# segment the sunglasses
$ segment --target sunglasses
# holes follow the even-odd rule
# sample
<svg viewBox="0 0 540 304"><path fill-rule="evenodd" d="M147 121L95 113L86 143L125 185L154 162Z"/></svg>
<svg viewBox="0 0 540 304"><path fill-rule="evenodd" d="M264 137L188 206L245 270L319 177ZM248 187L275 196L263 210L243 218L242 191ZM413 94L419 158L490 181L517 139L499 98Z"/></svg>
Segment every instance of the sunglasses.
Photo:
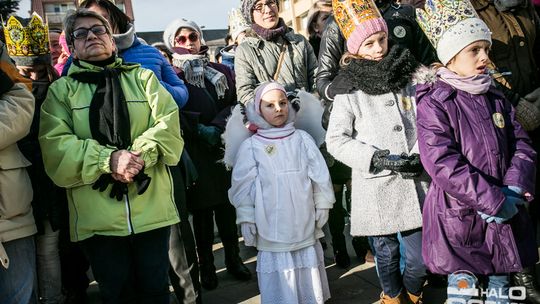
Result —
<svg viewBox="0 0 540 304"><path fill-rule="evenodd" d="M182 35L175 37L175 41L179 44L185 44L187 41L188 40L192 42L196 42L199 38L198 34L195 32L193 32L186 36Z"/></svg>
<svg viewBox="0 0 540 304"><path fill-rule="evenodd" d="M98 36L106 34L108 32L107 28L103 25L96 25L89 28L79 28L73 31L72 36L75 40L86 39L87 37L89 32L91 32L95 35Z"/></svg>

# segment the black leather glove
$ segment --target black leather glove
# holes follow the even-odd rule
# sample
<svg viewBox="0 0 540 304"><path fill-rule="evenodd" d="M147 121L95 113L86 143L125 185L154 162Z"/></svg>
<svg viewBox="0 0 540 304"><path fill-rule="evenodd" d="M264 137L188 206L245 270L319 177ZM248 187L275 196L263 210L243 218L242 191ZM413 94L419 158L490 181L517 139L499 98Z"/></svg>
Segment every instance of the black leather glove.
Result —
<svg viewBox="0 0 540 304"><path fill-rule="evenodd" d="M111 174L102 174L98 179L92 186L92 189L97 190L101 192L105 191L110 184L113 183L114 179L112 178Z"/></svg>
<svg viewBox="0 0 540 304"><path fill-rule="evenodd" d="M397 172L409 172L411 169L411 162L408 158L404 158L400 155L390 154L389 150L379 150L374 153L371 163L371 171L376 174L384 170L389 170Z"/></svg>
<svg viewBox="0 0 540 304"><path fill-rule="evenodd" d="M126 193L127 195L128 189L127 184L115 180L113 183L113 185L109 194L109 197L112 198L116 198L117 201L122 201L123 198Z"/></svg>
<svg viewBox="0 0 540 304"><path fill-rule="evenodd" d="M344 73L338 73L336 76L328 86L327 89L327 95L331 98L333 99L336 95L341 94L346 94L350 93L355 90L355 87L351 84L349 80L345 75Z"/></svg>
<svg viewBox="0 0 540 304"><path fill-rule="evenodd" d="M140 195L144 193L147 189L148 188L151 181L151 177L147 175L144 171L144 166L137 175L133 178L136 184L137 188L137 193Z"/></svg>
<svg viewBox="0 0 540 304"><path fill-rule="evenodd" d="M415 178L419 176L423 173L423 166L420 159L420 155L416 153L410 154L412 155L408 155L404 152L401 156L401 157L410 161L410 168L406 169L409 171L404 171L400 172L400 175L405 179L410 179Z"/></svg>

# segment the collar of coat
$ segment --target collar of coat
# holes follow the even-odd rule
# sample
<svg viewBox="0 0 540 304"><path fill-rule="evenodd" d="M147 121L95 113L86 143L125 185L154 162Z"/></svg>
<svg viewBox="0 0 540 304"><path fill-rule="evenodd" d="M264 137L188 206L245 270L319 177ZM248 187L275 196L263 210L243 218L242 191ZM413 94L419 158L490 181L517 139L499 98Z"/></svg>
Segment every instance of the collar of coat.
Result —
<svg viewBox="0 0 540 304"><path fill-rule="evenodd" d="M295 45L303 41L303 36L299 35L296 34L292 28L288 28L288 29L284 36L285 40L291 44ZM247 43L253 47L260 47L267 41L259 37L245 37L242 43Z"/></svg>
<svg viewBox="0 0 540 304"><path fill-rule="evenodd" d="M422 66L417 70L413 76L413 85L420 85L430 87L434 91L431 97L440 102L443 102L449 99L458 89L444 82L439 80L436 74L438 68L432 67L428 67ZM486 94L490 94L496 97L500 98L504 98L504 94L498 90L492 85ZM417 89L417 92L422 91Z"/></svg>
<svg viewBox="0 0 540 304"><path fill-rule="evenodd" d="M89 62L80 60L79 59L78 64L72 64L68 71L68 76L74 73L93 71L98 72L103 70L103 67L93 65ZM113 63L106 66L109 68L119 68L125 70L125 71L134 69L140 67L140 64L134 63L125 63L121 57L117 57Z"/></svg>
<svg viewBox="0 0 540 304"><path fill-rule="evenodd" d="M379 61L368 60L364 59L353 59L339 71L348 85L352 88L358 89L369 95L379 95L391 92L397 92L406 87L411 80L414 72L418 68L419 63L408 49L403 48L398 45L394 45L383 59Z"/></svg>

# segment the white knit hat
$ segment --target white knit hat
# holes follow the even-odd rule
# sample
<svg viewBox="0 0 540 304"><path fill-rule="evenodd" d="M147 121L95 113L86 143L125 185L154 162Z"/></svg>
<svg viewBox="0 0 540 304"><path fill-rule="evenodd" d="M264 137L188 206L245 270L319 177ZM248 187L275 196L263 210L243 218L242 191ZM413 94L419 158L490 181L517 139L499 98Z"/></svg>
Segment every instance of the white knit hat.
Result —
<svg viewBox="0 0 540 304"><path fill-rule="evenodd" d="M488 41L491 45L491 32L485 23L480 19L471 3L467 0L455 0L451 1L435 0L430 0L426 2L424 9L417 9L417 19L418 23L436 50L439 59L444 66L463 49L470 44L477 41Z"/></svg>
<svg viewBox="0 0 540 304"><path fill-rule="evenodd" d="M179 29L183 28L187 28L191 29L199 34L201 45L206 45L203 35L203 33L199 26L195 22L184 19L175 19L167 26L163 34L163 40L168 49L172 52L174 52L173 48L174 46L174 40Z"/></svg>

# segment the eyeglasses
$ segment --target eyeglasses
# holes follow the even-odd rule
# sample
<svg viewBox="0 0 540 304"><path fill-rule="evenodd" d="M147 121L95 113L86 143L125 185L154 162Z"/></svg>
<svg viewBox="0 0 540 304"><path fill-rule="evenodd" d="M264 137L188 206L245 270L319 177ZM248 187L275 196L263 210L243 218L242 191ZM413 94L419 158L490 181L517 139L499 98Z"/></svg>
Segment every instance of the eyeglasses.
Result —
<svg viewBox="0 0 540 304"><path fill-rule="evenodd" d="M198 34L195 32L193 32L186 36L180 35L175 38L175 41L179 44L185 44L187 41L188 40L192 42L194 42L198 40L199 38Z"/></svg>
<svg viewBox="0 0 540 304"><path fill-rule="evenodd" d="M89 32L92 32L94 35L99 36L108 33L106 26L102 25L96 25L89 28L79 28L73 31L72 36L73 38L78 40L81 39L86 39L88 35Z"/></svg>
<svg viewBox="0 0 540 304"><path fill-rule="evenodd" d="M271 0L263 3L260 3L254 6L253 10L259 12L259 13L263 13L264 7L269 7L267 8L273 9L277 7L277 4L275 0Z"/></svg>

